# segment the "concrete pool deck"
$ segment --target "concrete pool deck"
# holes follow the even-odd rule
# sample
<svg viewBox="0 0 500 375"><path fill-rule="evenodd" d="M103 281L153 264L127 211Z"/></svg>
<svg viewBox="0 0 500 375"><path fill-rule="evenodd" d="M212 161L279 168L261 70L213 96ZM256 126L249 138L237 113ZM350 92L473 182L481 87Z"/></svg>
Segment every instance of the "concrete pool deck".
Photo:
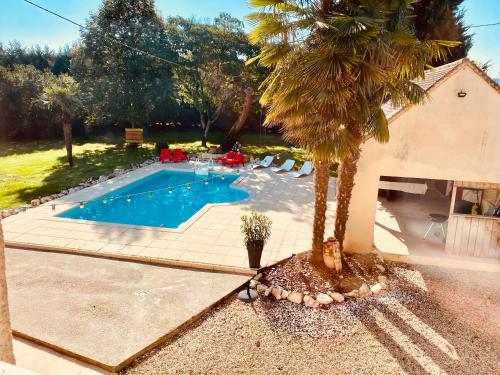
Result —
<svg viewBox="0 0 500 375"><path fill-rule="evenodd" d="M74 255L24 250L6 249L7 275L12 326L15 335L43 345L110 371L118 371L137 357L166 339L245 283L250 278L240 275L182 269Z"/></svg>
<svg viewBox="0 0 500 375"><path fill-rule="evenodd" d="M268 266L297 253L310 249L312 231L314 199L312 176L296 179L286 174L276 174L267 169L250 170L246 168L241 168L241 178L236 182L237 186L250 193L250 198L244 201L227 204L207 205L178 229L144 227L58 218L57 214L75 206L75 202L91 200L164 169L193 171L194 166L188 163L162 164L156 163L73 193L59 199L2 220L5 239L8 246L53 251L58 251L173 265L182 267L253 274L254 270L249 269L247 256L240 228L240 216L254 210L267 215L273 220L272 233L263 253L261 265ZM327 232L331 231L334 215L335 179L331 179L330 186ZM215 172L226 173L235 173L234 169L217 167ZM59 204L53 212L52 203Z"/></svg>

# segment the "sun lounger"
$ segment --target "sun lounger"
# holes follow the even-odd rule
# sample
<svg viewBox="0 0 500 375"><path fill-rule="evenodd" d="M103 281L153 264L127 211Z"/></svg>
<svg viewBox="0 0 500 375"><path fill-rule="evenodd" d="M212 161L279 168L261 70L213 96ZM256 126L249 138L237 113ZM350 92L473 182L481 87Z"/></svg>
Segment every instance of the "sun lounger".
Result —
<svg viewBox="0 0 500 375"><path fill-rule="evenodd" d="M295 163L295 161L291 159L287 159L280 167L273 167L271 170L276 173L283 172L290 172L292 169Z"/></svg>
<svg viewBox="0 0 500 375"><path fill-rule="evenodd" d="M274 159L274 156L267 155L259 164L257 164L252 166L252 169L261 168L268 168L272 163Z"/></svg>
<svg viewBox="0 0 500 375"><path fill-rule="evenodd" d="M289 175L292 177L297 178L302 176L306 176L311 174L313 170L313 166L312 162L308 161L306 161L300 169L300 170L296 172L293 172Z"/></svg>

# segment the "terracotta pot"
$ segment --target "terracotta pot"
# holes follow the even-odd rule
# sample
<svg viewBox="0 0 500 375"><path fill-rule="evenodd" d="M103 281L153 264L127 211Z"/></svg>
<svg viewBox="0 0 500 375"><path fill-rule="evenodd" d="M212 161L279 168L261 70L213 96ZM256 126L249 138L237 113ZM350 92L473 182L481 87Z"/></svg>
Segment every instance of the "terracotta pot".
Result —
<svg viewBox="0 0 500 375"><path fill-rule="evenodd" d="M256 241L254 242L249 242L246 244L247 248L249 263L249 267L252 268L260 268L260 262L264 246L264 241Z"/></svg>

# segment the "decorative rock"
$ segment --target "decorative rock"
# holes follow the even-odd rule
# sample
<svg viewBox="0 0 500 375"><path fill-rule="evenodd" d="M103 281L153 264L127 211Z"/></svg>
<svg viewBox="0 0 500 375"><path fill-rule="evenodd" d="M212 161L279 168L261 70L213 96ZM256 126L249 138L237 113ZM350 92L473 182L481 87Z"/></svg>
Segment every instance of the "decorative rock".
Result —
<svg viewBox="0 0 500 375"><path fill-rule="evenodd" d="M51 199L52 198L45 196L47 197L42 197L40 200L40 201L42 204L45 203L49 202Z"/></svg>
<svg viewBox="0 0 500 375"><path fill-rule="evenodd" d="M273 287L271 286L267 288L264 293L265 296L269 296L271 294Z"/></svg>
<svg viewBox="0 0 500 375"><path fill-rule="evenodd" d="M19 213L20 211L20 209L19 208L15 208L11 210L11 215L15 215Z"/></svg>
<svg viewBox="0 0 500 375"><path fill-rule="evenodd" d="M333 301L333 300L329 295L322 293L318 293L316 297L317 302L318 302L322 305L327 305L332 303Z"/></svg>
<svg viewBox="0 0 500 375"><path fill-rule="evenodd" d="M287 297L288 300L292 302L297 304L301 304L303 300L303 294L299 292L290 292Z"/></svg>
<svg viewBox="0 0 500 375"><path fill-rule="evenodd" d="M101 175L98 180L99 183L106 181L108 178L107 176Z"/></svg>
<svg viewBox="0 0 500 375"><path fill-rule="evenodd" d="M256 288L258 292L265 292L267 290L267 286L263 284L258 284Z"/></svg>
<svg viewBox="0 0 500 375"><path fill-rule="evenodd" d="M286 290L282 290L281 294L281 298L283 299L287 299L287 298L290 293Z"/></svg>
<svg viewBox="0 0 500 375"><path fill-rule="evenodd" d="M353 290L347 293L344 293L344 297L353 298L359 297L359 291L356 289Z"/></svg>
<svg viewBox="0 0 500 375"><path fill-rule="evenodd" d="M376 266L381 272L385 272L385 267L379 264L376 264Z"/></svg>
<svg viewBox="0 0 500 375"><path fill-rule="evenodd" d="M387 284L388 280L387 276L381 275L379 275L377 279L379 283Z"/></svg>
<svg viewBox="0 0 500 375"><path fill-rule="evenodd" d="M327 293L334 301L339 302L339 303L344 302L345 298L344 295L343 295L340 293L328 291Z"/></svg>
<svg viewBox="0 0 500 375"><path fill-rule="evenodd" d="M366 283L363 283L359 289L359 296L362 297L367 297L371 295L373 293L370 290L370 289Z"/></svg>
<svg viewBox="0 0 500 375"><path fill-rule="evenodd" d="M62 189L61 194L66 195L69 193L68 190L63 190Z"/></svg>
<svg viewBox="0 0 500 375"><path fill-rule="evenodd" d="M258 274L254 276L253 280L259 281L262 277L263 275L262 273L258 273Z"/></svg>
<svg viewBox="0 0 500 375"><path fill-rule="evenodd" d="M379 252L377 255L378 260L382 263L384 263L384 259L382 253Z"/></svg>
<svg viewBox="0 0 500 375"><path fill-rule="evenodd" d="M250 281L250 288L255 288L261 283L258 281L253 279L251 280Z"/></svg>
<svg viewBox="0 0 500 375"><path fill-rule="evenodd" d="M35 199L30 202L32 206L37 207L35 206L39 206L41 202L40 201L39 199Z"/></svg>
<svg viewBox="0 0 500 375"><path fill-rule="evenodd" d="M377 284L372 285L370 289L370 290L374 295L378 295L382 290L383 288L381 284L379 283L375 283Z"/></svg>
<svg viewBox="0 0 500 375"><path fill-rule="evenodd" d="M308 307L315 308L319 307L320 303L317 300L310 296L306 295L303 300L304 300L304 305Z"/></svg>
<svg viewBox="0 0 500 375"><path fill-rule="evenodd" d="M282 288L278 287L273 287L271 291L272 295L278 300L282 299L282 295L281 297L282 292Z"/></svg>
<svg viewBox="0 0 500 375"><path fill-rule="evenodd" d="M1 212L1 218L6 218L10 216L11 215L9 210L4 210L2 211Z"/></svg>

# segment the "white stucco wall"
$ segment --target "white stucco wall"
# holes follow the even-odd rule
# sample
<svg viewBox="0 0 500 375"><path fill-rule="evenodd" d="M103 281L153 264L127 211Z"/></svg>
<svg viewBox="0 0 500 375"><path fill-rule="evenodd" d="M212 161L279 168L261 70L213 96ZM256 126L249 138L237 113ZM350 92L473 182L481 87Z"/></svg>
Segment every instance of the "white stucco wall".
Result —
<svg viewBox="0 0 500 375"><path fill-rule="evenodd" d="M351 203L344 247L349 252L367 252L372 249L379 176L392 176L500 183L500 94L469 66L464 64L435 86L430 92L430 98L424 105L414 106L394 119L390 124L391 138L387 144L379 144L372 139L363 145ZM468 93L465 98L458 98L457 94L461 89Z"/></svg>

